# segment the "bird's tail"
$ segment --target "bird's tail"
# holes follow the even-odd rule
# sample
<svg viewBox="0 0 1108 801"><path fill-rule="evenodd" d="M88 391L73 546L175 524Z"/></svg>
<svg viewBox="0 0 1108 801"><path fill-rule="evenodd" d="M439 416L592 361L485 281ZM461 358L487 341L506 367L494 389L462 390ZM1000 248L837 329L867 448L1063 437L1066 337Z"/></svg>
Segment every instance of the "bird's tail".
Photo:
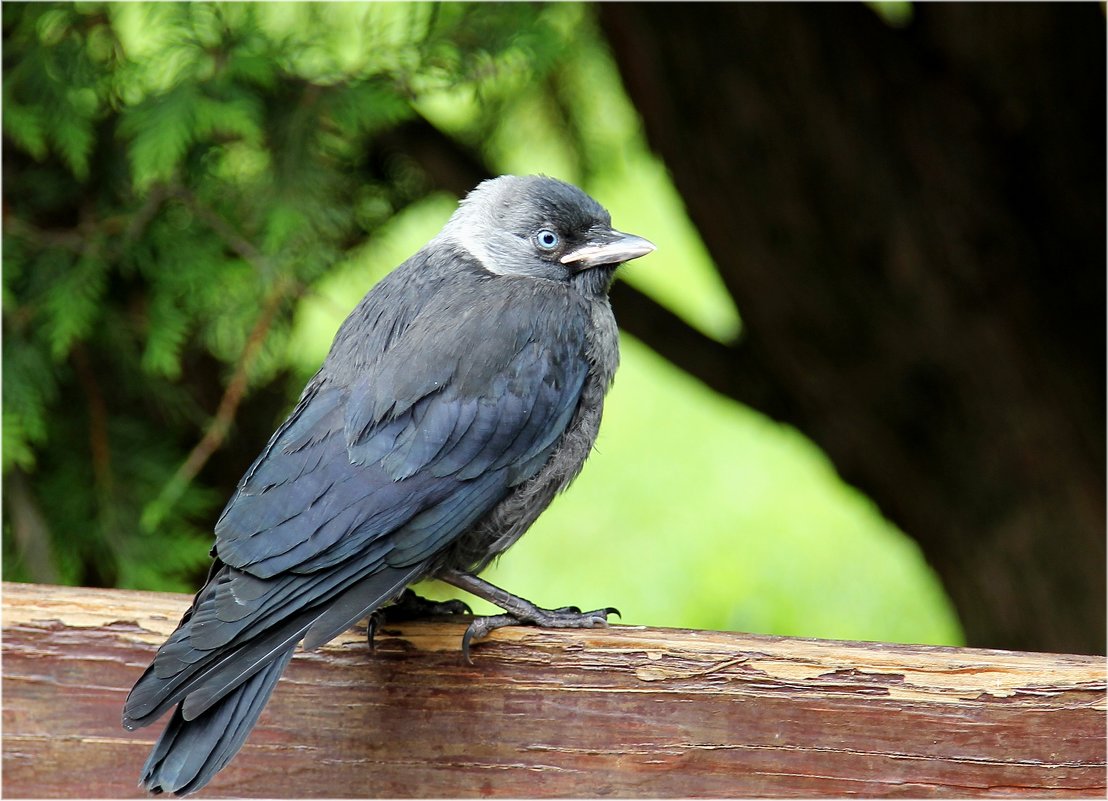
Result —
<svg viewBox="0 0 1108 801"><path fill-rule="evenodd" d="M236 754L253 728L294 651L295 645L193 720L185 720L179 705L144 765L140 785L153 794L168 792L183 795L197 791L209 782Z"/></svg>
<svg viewBox="0 0 1108 801"><path fill-rule="evenodd" d="M308 648L323 644L400 592L423 569L420 565L398 568L374 566L333 574L286 575L264 582L217 564L180 624L131 691L124 706L123 724L128 730L148 725L176 705L169 723L146 762L140 784L151 792L184 795L202 788L241 749L298 644L306 635ZM253 615L242 612L243 607L254 611Z"/></svg>

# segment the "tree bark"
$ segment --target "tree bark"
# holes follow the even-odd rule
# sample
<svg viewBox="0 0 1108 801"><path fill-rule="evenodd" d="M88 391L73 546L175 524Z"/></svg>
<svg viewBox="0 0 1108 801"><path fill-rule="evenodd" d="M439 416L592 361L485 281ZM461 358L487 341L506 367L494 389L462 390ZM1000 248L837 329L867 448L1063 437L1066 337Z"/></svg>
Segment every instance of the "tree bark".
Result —
<svg viewBox="0 0 1108 801"><path fill-rule="evenodd" d="M599 15L652 146L661 154L744 319L744 339L726 354L712 353L708 374L723 364L742 380L715 378L711 385L803 431L827 452L844 478L870 495L888 517L917 539L959 609L969 643L993 647L1103 653L1105 649L1105 431L1103 334L1105 326L1105 95L1103 9L1096 5L914 4L914 20L903 30L889 27L863 5L603 4ZM706 364L694 353L676 363Z"/></svg>

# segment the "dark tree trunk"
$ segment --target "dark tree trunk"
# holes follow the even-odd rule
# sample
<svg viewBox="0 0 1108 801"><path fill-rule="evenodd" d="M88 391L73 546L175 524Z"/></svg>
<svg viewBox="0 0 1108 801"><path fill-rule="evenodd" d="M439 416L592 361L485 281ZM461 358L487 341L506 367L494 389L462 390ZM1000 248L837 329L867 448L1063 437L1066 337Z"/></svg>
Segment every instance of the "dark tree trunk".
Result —
<svg viewBox="0 0 1108 801"><path fill-rule="evenodd" d="M904 30L888 27L863 5L605 4L600 17L652 145L663 158L744 319L744 339L733 348L689 340L690 351L672 347L675 325L633 298L620 323L714 387L804 431L828 453L845 479L867 492L891 519L916 538L947 586L972 644L1022 649L1105 652L1105 19L1099 4L913 4L915 18Z"/></svg>

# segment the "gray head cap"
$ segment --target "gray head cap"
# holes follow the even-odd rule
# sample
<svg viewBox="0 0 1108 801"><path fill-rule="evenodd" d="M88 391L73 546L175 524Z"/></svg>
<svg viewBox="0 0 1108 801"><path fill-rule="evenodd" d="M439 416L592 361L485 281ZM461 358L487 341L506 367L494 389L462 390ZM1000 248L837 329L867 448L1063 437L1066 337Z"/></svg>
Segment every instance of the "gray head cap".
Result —
<svg viewBox="0 0 1108 801"><path fill-rule="evenodd" d="M583 268L615 264L646 254L655 248L643 238L612 231L610 214L591 197L577 187L549 177L506 175L484 181L469 193L444 227L439 236L470 254L489 272L500 275L526 275L563 280Z"/></svg>

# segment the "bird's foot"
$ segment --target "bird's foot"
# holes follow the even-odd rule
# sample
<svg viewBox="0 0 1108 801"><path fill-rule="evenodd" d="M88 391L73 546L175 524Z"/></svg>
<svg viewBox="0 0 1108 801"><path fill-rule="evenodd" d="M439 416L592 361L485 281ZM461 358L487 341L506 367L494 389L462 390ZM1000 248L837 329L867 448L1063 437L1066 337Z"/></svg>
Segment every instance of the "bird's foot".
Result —
<svg viewBox="0 0 1108 801"><path fill-rule="evenodd" d="M382 624L393 623L422 619L460 615L472 615L472 611L466 603L460 600L435 601L421 597L410 589L406 589L395 602L372 613L368 620L367 640L370 650L373 651L375 634Z"/></svg>
<svg viewBox="0 0 1108 801"><path fill-rule="evenodd" d="M611 607L585 612L574 606L568 606L550 610L535 606L521 598L516 598L528 607L522 614L505 614L477 617L469 625L463 637L462 646L463 656L467 663L472 664L470 656L470 644L475 640L483 638L495 629L516 625L531 625L550 628L589 628L604 627L608 625L607 617L612 614L620 616L618 609Z"/></svg>
<svg viewBox="0 0 1108 801"><path fill-rule="evenodd" d="M468 628L463 638L462 649L464 658L470 663L469 648L471 642L485 636L495 629L512 625L533 625L552 628L590 628L607 626L607 616L613 614L619 616L619 611L612 606L584 613L577 607L569 606L551 610L541 608L523 598L516 596L469 573L448 569L441 572L435 577L485 600L503 609L506 614L475 618Z"/></svg>

